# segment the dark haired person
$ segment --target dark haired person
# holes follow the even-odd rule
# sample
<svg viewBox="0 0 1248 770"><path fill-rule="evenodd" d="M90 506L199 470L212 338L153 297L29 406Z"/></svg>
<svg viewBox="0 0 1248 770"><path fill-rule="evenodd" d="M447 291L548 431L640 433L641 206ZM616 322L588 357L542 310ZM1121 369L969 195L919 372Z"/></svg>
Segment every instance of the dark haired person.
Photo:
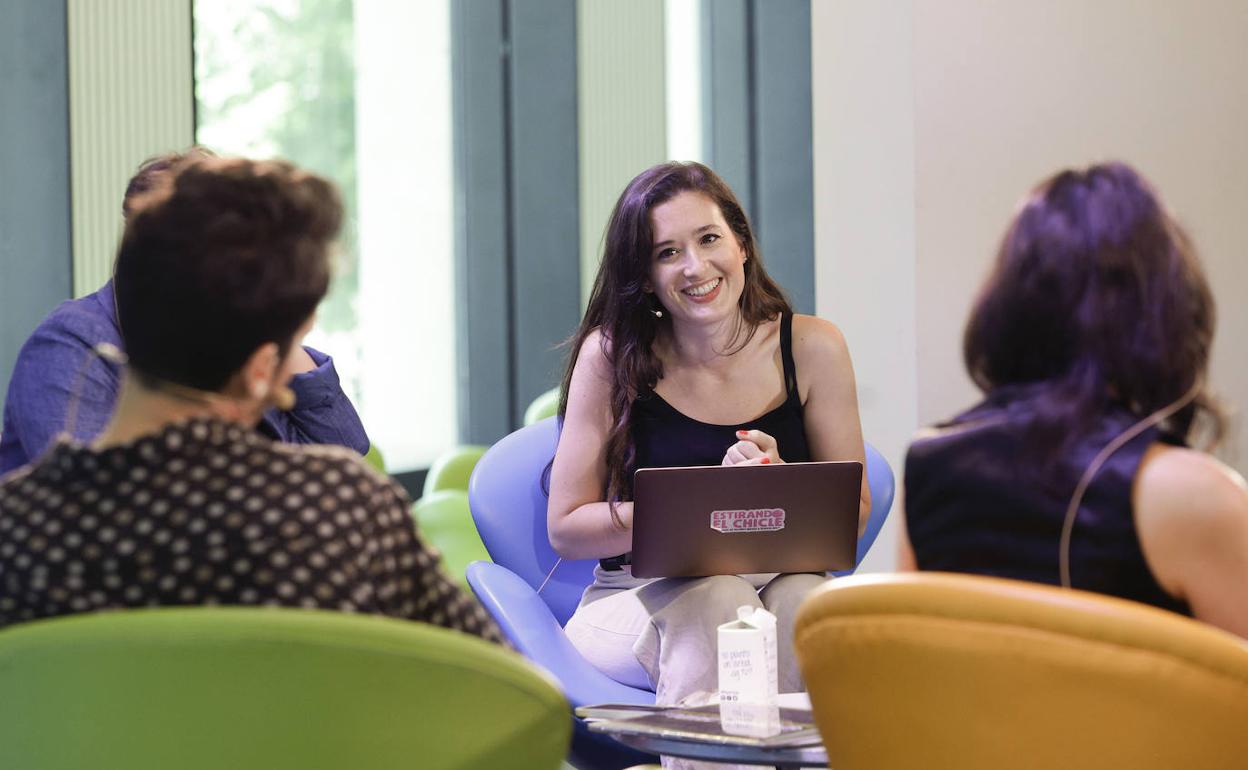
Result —
<svg viewBox="0 0 1248 770"><path fill-rule="evenodd" d="M450 582L416 534L404 492L345 447L284 445L259 435L253 427L274 404L283 401L299 345L329 284L329 248L340 227L341 205L331 184L285 163L207 158L182 164L144 196L127 223L116 263L117 306L129 361L114 411L102 432L90 445L62 440L31 464L0 479L0 626L52 616L125 607L215 604L305 607L381 614L440 624L500 641L501 634L479 605Z"/></svg>
<svg viewBox="0 0 1248 770"><path fill-rule="evenodd" d="M729 187L709 169L698 163L669 163L650 168L631 181L617 202L608 224L603 257L563 382L559 413L564 424L551 472L548 529L552 545L565 558L601 558L593 583L567 626L568 637L593 664L620 682L654 689L661 704L717 688L715 626L734 618L738 605L765 606L779 617L780 688L795 691L802 686L791 651L792 615L800 599L823 579L821 575L767 575L651 580L634 579L623 555L631 551L631 474L636 468L864 458L852 366L844 339L836 326L814 317L794 315L781 290L765 272L747 218ZM861 507L869 509L869 494L864 480Z"/></svg>
<svg viewBox="0 0 1248 770"><path fill-rule="evenodd" d="M1248 583L1248 495L1242 478L1210 456L1185 446L1195 424L1206 419L1217 436L1223 423L1205 388L1214 325L1214 303L1194 249L1143 178L1121 163L1056 174L1033 191L1007 230L995 266L974 307L965 332L964 353L968 373L986 395L982 403L920 436L910 447L905 468L907 539L901 546L902 567L975 573L1057 584L1119 596L1184 613L1248 637L1248 606L1242 595Z"/></svg>
<svg viewBox="0 0 1248 770"><path fill-rule="evenodd" d="M62 431L71 430L74 438L87 441L99 433L112 411L120 384L120 374L114 365L91 356L90 349L99 342L123 347L116 309L112 279L96 292L61 304L37 328L19 352L8 387L0 443L0 475L34 460ZM291 388L296 397L294 409L285 412L274 409L266 412L258 427L266 436L287 442L338 444L366 454L370 445L356 411L341 388L331 357L310 348L296 348ZM146 160L129 182L123 202L123 218L129 218L139 197L184 160L212 156L208 151L197 147L186 152L162 155ZM66 423L73 402L73 426Z"/></svg>

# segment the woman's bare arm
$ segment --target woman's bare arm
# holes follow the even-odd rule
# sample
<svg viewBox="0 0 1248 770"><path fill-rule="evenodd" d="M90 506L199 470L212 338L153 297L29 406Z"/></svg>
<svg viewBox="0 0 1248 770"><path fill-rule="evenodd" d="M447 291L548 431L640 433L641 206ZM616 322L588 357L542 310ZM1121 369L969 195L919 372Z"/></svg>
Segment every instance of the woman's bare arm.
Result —
<svg viewBox="0 0 1248 770"><path fill-rule="evenodd" d="M632 503L620 503L615 507L626 528L621 528L613 522L608 503L603 500L606 478L606 444L611 425L610 404L610 365L603 350L601 333L595 330L583 341L572 375L562 430L552 469L547 520L551 546L564 558L604 558L631 551Z"/></svg>
<svg viewBox="0 0 1248 770"><path fill-rule="evenodd" d="M865 464L865 453L858 409L854 371L844 336L833 323L811 316L795 315L793 319L793 351L803 406L805 430L813 461L856 460ZM870 490L865 472L862 481L860 511L860 529L865 526L871 505Z"/></svg>
<svg viewBox="0 0 1248 770"><path fill-rule="evenodd" d="M1240 476L1209 455L1196 451L1157 444L1148 450L1136 476L1133 493L1136 528L1147 563L1163 589L1187 603L1196 618L1248 638L1248 604L1243 597L1248 585L1248 488Z"/></svg>
<svg viewBox="0 0 1248 770"><path fill-rule="evenodd" d="M905 514L903 509L898 509L895 515L899 518L898 527L896 572L909 572L918 571L917 562L909 537Z"/></svg>

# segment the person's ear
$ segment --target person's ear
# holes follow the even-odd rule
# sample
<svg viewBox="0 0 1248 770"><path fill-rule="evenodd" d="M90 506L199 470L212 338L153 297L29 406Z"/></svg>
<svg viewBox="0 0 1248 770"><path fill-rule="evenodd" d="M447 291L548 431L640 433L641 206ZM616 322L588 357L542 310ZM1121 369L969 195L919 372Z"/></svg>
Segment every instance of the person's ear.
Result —
<svg viewBox="0 0 1248 770"><path fill-rule="evenodd" d="M281 362L278 345L273 342L268 342L257 348L246 360L241 370L242 380L247 396L255 400L261 401L268 398Z"/></svg>

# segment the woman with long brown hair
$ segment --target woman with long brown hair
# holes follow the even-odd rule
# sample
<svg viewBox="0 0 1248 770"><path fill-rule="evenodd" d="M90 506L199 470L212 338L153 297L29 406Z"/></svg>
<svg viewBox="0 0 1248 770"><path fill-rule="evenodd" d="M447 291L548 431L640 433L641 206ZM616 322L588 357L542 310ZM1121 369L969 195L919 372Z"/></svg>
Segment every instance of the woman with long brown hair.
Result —
<svg viewBox="0 0 1248 770"><path fill-rule="evenodd" d="M1069 586L1124 597L1189 615L1248 636L1248 606L1241 597L1248 580L1248 493L1241 478L1211 456L1187 447L1194 428L1203 423L1213 439L1221 435L1224 421L1206 387L1215 320L1212 295L1191 242L1141 175L1122 163L1109 163L1058 173L1033 190L1006 231L994 268L971 313L964 337L964 358L971 377L984 393L984 402L919 437L910 448L905 471L907 535L901 546L902 567L988 574Z"/></svg>
<svg viewBox="0 0 1248 770"><path fill-rule="evenodd" d="M595 580L566 628L570 639L591 662L620 682L655 689L659 703L671 703L716 687L715 627L734 618L738 605L765 606L779 617L780 690L800 690L800 678L790 651L793 613L802 596L824 578L820 575L763 575L643 580L631 576L627 555L631 547L631 475L637 468L823 460L864 460L852 365L844 339L834 324L793 313L781 290L765 272L747 217L729 187L709 169L698 163L666 163L642 172L623 191L608 223L603 258L563 382L560 409L562 431L551 474L548 528L552 544L563 557L601 559ZM869 492L863 479L862 512L869 509Z"/></svg>

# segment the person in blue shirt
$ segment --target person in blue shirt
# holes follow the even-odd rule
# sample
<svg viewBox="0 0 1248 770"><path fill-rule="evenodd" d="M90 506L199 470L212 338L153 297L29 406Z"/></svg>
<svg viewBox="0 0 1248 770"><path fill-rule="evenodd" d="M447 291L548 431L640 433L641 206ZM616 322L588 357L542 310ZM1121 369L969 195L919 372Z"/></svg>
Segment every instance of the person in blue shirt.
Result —
<svg viewBox="0 0 1248 770"><path fill-rule="evenodd" d="M0 478L0 627L74 614L148 607L203 606L292 607L373 614L439 625L504 644L502 633L481 605L448 577L414 525L404 488L373 469L351 449L334 446L296 446L267 439L253 429L272 405L286 406L292 367L330 282L332 251L343 222L342 200L331 182L284 161L201 157L180 162L138 201L117 250L113 286L127 351L105 351L124 368L115 407L103 430L90 443L61 439L26 466Z"/></svg>
<svg viewBox="0 0 1248 770"><path fill-rule="evenodd" d="M99 435L112 411L120 386L120 373L114 365L91 353L96 344L109 343L124 351L123 336L117 320L113 283L110 279L99 291L61 304L46 317L20 349L8 387L0 439L0 475L33 461L63 432L83 442ZM296 397L291 410L268 409L256 430L274 440L297 444L336 444L365 454L371 445L356 410L344 392L330 356L305 346L295 351L294 376L288 385ZM134 201L184 160L211 154L197 147L188 152L160 155L143 163L128 185L123 203L123 217L129 219Z"/></svg>

